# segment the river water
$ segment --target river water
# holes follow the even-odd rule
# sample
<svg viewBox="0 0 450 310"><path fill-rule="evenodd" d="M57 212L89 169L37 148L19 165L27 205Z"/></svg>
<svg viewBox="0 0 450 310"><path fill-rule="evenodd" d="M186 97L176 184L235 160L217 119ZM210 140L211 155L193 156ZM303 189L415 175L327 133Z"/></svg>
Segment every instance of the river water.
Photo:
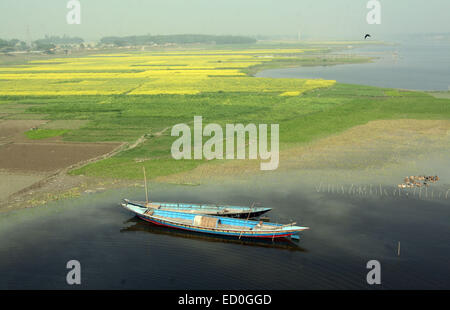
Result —
<svg viewBox="0 0 450 310"><path fill-rule="evenodd" d="M331 66L324 66L272 69L259 72L256 76L260 77L283 78L318 78L335 80L342 83L359 84L382 87L416 90L433 90L446 91L450 90L450 42L433 40L422 41L414 40L403 40L391 45L380 45L351 49L338 53L342 55L351 55L355 54L378 58L373 63L361 64L350 64Z"/></svg>
<svg viewBox="0 0 450 310"><path fill-rule="evenodd" d="M450 284L448 258L450 254L449 240L450 197L444 198L446 188L435 188L432 197L431 191L419 198L418 194L398 197L390 188L380 184L381 191L376 187L360 192L349 187L324 185L309 187L297 173L287 175L273 175L235 183L200 185L202 186L151 185L151 198L157 201L222 203L249 205L255 201L274 208L268 215L272 220L287 223L294 221L312 228L303 233L299 242L280 242L225 239L185 233L165 228L160 228L139 220L117 204L123 198L144 199L143 188L127 188L84 195L80 198L51 203L42 207L0 214L0 289L68 289L73 287L66 284L66 262L76 259L81 263L81 288L98 289L374 289L448 288ZM367 262L374 259L381 263L381 285L374 287L366 283ZM397 249L400 240L400 257Z"/></svg>

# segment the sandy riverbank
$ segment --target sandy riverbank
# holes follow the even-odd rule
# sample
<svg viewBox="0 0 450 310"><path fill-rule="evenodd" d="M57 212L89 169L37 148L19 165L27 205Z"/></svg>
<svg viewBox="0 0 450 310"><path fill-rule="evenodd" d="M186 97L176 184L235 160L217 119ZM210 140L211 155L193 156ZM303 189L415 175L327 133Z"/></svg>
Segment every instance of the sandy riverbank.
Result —
<svg viewBox="0 0 450 310"><path fill-rule="evenodd" d="M220 162L214 162L202 165L191 171L174 175L156 178L161 182L200 183L209 180L236 178L244 178L250 175L258 175L282 172L296 171L313 175L323 174L324 178L333 178L327 171L337 171L336 179L349 178L360 174L362 179L372 179L376 176L383 176L390 177L395 169L409 171L408 175L417 173L417 162L433 162L431 158L442 154L444 160L450 149L450 120L417 120L403 119L401 120L388 120L372 121L364 125L353 127L340 134L327 137L305 145L293 146L280 150L280 166L276 171L268 172L259 171L259 160L251 160ZM443 174L447 167L430 167L428 173L438 173ZM427 173L427 171L421 171L417 174Z"/></svg>

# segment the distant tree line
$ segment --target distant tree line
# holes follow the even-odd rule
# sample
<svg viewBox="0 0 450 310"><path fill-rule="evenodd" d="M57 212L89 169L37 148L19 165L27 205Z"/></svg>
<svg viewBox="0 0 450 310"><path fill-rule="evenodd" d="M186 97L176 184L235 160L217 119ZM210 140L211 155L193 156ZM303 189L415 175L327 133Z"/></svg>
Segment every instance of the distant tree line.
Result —
<svg viewBox="0 0 450 310"><path fill-rule="evenodd" d="M209 35L187 34L182 34L180 35L145 35L137 36L115 37L117 36L103 37L100 41L101 44L110 44L118 46L127 46L161 44L183 44L204 43L227 44L251 44L256 42L256 39L248 37L242 36L220 35Z"/></svg>
<svg viewBox="0 0 450 310"><path fill-rule="evenodd" d="M61 36L47 36L47 35L42 39L41 39L34 41L34 43L39 44L56 44L60 45L65 44L80 44L84 42L83 38L77 37L70 37L65 35L60 37Z"/></svg>
<svg viewBox="0 0 450 310"><path fill-rule="evenodd" d="M70 37L65 35L61 37L59 36L45 36L44 38L36 40L32 42L31 47L24 42L17 39L6 40L4 39L0 39L0 52L6 53L10 52L31 50L50 51L56 48L57 45L70 48L71 46L76 45L80 48L84 48L84 39L77 37Z"/></svg>
<svg viewBox="0 0 450 310"><path fill-rule="evenodd" d="M27 48L27 44L23 41L17 40L19 39L14 39L8 40L0 39L0 52L9 52L22 50L26 50Z"/></svg>
<svg viewBox="0 0 450 310"><path fill-rule="evenodd" d="M212 44L252 44L258 41L254 38L243 36L221 35L179 34L181 35L148 35L134 36L118 37L116 36L104 37L99 41L100 45L130 46L149 45L158 44L156 45L171 44L193 44L197 43ZM44 38L33 41L31 45L17 39L5 40L0 38L0 52L6 53L10 52L32 50L44 51L52 54L57 46L62 48L71 49L75 45L79 48L85 48L84 40L79 37L70 37L65 35L61 36L50 36L46 35Z"/></svg>
<svg viewBox="0 0 450 310"><path fill-rule="evenodd" d="M65 35L61 37L59 36L46 36L42 39L39 39L33 42L37 50L48 50L52 49L56 47L56 45L82 45L84 41L82 38L76 37L70 37Z"/></svg>

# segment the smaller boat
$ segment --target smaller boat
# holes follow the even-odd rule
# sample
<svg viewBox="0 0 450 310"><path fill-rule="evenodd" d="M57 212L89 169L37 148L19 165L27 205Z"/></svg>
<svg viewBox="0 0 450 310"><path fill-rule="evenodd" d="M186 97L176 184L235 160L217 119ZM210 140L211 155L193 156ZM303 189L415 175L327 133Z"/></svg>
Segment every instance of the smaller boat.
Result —
<svg viewBox="0 0 450 310"><path fill-rule="evenodd" d="M206 204L193 204L181 203L159 202L149 202L149 199L146 176L145 167L143 167L144 181L144 185L146 197L146 202L134 201L124 199L125 204L132 206L143 208L144 210L151 209L155 209L163 211L170 211L194 214L215 215L219 216L240 217L250 218L257 217L271 210L271 208L259 207L254 207L254 204L250 207L242 206L218 205Z"/></svg>
<svg viewBox="0 0 450 310"><path fill-rule="evenodd" d="M239 219L227 217L213 216L201 214L197 214L182 212L171 211L153 208L147 208L133 204L127 203L121 203L122 207L132 212L143 220L154 224L179 229L198 232L208 234L223 235L241 238L281 238L288 237L299 238L299 232L309 229L308 227L294 226L295 223L285 225L274 223L259 221Z"/></svg>
<svg viewBox="0 0 450 310"><path fill-rule="evenodd" d="M183 212L185 213L223 216L247 218L252 218L257 217L271 210L271 208L262 207L246 206L217 205L207 204L193 204L181 203L159 202L141 202L124 199L125 203L139 207L145 208L149 208L167 211Z"/></svg>

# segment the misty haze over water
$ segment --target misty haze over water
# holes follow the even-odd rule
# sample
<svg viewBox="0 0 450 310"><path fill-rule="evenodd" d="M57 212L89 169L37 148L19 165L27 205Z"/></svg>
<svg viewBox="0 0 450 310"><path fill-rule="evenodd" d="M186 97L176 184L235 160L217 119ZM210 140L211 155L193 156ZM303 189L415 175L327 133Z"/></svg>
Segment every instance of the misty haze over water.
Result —
<svg viewBox="0 0 450 310"><path fill-rule="evenodd" d="M393 45L382 45L363 47L344 51L343 54L354 54L372 57L379 57L373 63L357 64L348 64L332 66L322 66L276 69L266 70L257 74L258 77L287 78L314 78L331 79L341 83L358 84L390 88L395 88L415 90L436 90L445 91L450 90L450 41L430 40L408 40L404 39Z"/></svg>

